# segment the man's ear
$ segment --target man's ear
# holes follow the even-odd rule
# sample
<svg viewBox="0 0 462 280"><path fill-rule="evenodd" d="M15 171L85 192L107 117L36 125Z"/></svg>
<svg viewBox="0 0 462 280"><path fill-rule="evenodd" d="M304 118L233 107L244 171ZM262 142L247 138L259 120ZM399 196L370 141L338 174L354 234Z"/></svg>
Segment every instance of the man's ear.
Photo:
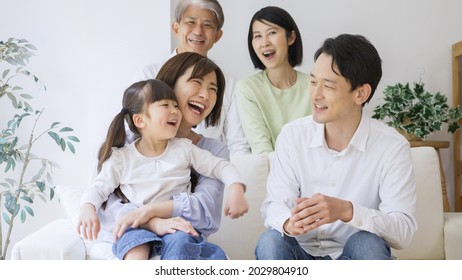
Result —
<svg viewBox="0 0 462 280"><path fill-rule="evenodd" d="M179 23L177 22L173 22L172 25L172 31L176 36L178 33L179 27Z"/></svg>
<svg viewBox="0 0 462 280"><path fill-rule="evenodd" d="M138 128L143 128L145 125L145 123L143 115L139 114L134 114L133 117L133 121L134 125Z"/></svg>
<svg viewBox="0 0 462 280"><path fill-rule="evenodd" d="M220 28L220 30L218 30L215 36L215 38L214 43L218 42L221 38L223 34L223 32Z"/></svg>
<svg viewBox="0 0 462 280"><path fill-rule="evenodd" d="M358 86L356 97L356 103L359 105L363 105L369 98L371 94L372 90L371 86L368 84L364 84L359 87Z"/></svg>

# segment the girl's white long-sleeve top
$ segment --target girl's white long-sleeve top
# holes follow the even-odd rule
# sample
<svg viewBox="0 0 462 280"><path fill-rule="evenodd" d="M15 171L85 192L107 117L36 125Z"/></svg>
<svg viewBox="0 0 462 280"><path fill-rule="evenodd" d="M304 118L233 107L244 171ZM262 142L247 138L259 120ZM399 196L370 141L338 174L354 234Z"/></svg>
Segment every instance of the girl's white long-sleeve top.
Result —
<svg viewBox="0 0 462 280"><path fill-rule="evenodd" d="M98 210L102 203L106 201L111 193L119 186L124 194L134 205L141 206L149 203L169 200L175 194L188 191L190 184L191 167L202 175L218 179L228 186L233 183L242 182L236 168L229 162L195 146L190 140L183 138L175 138L170 140L164 153L155 157L146 157L139 153L135 145L136 141L121 148L113 148L111 157L103 163L101 171L94 179L91 185L84 193L81 203L92 203Z"/></svg>

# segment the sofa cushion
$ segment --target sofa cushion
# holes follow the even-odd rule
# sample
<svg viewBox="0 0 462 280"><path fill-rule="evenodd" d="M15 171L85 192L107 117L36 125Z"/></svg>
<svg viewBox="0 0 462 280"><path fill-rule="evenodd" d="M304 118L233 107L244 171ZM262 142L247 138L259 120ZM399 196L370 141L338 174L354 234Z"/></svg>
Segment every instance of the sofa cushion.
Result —
<svg viewBox="0 0 462 280"><path fill-rule="evenodd" d="M55 189L57 195L60 201L60 203L63 207L65 211L66 215L70 220L76 229L79 216L80 208L81 197L83 193L84 188L83 186L65 185L58 185Z"/></svg>
<svg viewBox="0 0 462 280"><path fill-rule="evenodd" d="M445 220L444 231L445 253L445 259L450 260L462 260L462 214L457 212L451 213L444 213Z"/></svg>
<svg viewBox="0 0 462 280"><path fill-rule="evenodd" d="M37 260L41 259L60 260L82 260L86 258L86 249L81 239L77 234L73 225L68 219L57 219L41 228L41 229L29 235L14 245L11 256L11 260Z"/></svg>
<svg viewBox="0 0 462 280"><path fill-rule="evenodd" d="M266 195L266 183L269 171L269 163L266 156L253 154L251 155L244 155L234 156L230 159L237 167L243 179L247 186L246 198L249 203L249 213L238 219L234 219L224 216L222 218L220 227L217 233L211 235L208 240L220 246L226 253L230 259L238 260L255 259L254 254L254 250L260 235L264 230L263 221L260 209L263 201ZM227 198L227 192L225 192L225 201Z"/></svg>
<svg viewBox="0 0 462 280"><path fill-rule="evenodd" d="M442 198L440 170L439 159L435 149L431 147L416 147L411 149L414 173L415 173L417 198L416 205L416 216L418 228L410 245L406 248L402 250L395 250L394 252L399 259L445 259L443 231L444 220Z"/></svg>

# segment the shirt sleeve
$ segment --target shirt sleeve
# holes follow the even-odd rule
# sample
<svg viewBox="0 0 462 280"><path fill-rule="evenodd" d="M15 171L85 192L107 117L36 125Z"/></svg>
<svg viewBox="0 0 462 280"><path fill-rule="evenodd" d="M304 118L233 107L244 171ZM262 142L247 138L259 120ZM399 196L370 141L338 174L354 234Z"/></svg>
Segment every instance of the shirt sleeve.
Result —
<svg viewBox="0 0 462 280"><path fill-rule="evenodd" d="M226 86L222 109L226 111L225 117L223 121L223 129L224 137L228 146L228 148L231 154L250 154L250 148L244 133L239 116L234 91L235 79L229 76L226 82Z"/></svg>
<svg viewBox="0 0 462 280"><path fill-rule="evenodd" d="M269 131L263 119L259 106L253 96L255 93L251 92L245 81L240 81L236 84L235 93L236 97L237 109L244 133L250 147L252 153L261 154L266 154L273 151L273 148Z"/></svg>
<svg viewBox="0 0 462 280"><path fill-rule="evenodd" d="M292 169L290 156L292 152L288 149L292 148L289 141L291 137L287 135L287 131L283 129L280 134L276 142L276 150L273 157L267 183L267 195L262 205L262 212L264 220L264 224L266 228L272 228L282 233L283 233L283 224L291 215L292 208L295 207L295 199L300 196L300 186Z"/></svg>
<svg viewBox="0 0 462 280"><path fill-rule="evenodd" d="M411 153L407 142L398 148L389 149L388 156L384 161L387 162L382 172L380 189L379 193L381 201L378 210L367 208L353 202L353 219L348 224L362 230L365 230L376 234L384 239L392 248L401 249L409 245L412 240L412 236L417 229L417 223L415 219L416 207L416 190Z"/></svg>
<svg viewBox="0 0 462 280"><path fill-rule="evenodd" d="M229 161L215 156L208 151L199 148L192 144L191 145L191 150L192 166L199 174L218 179L226 185L224 186L229 186L233 183L242 182L241 177L236 167Z"/></svg>
<svg viewBox="0 0 462 280"><path fill-rule="evenodd" d="M219 228L221 217L224 189L224 184L218 180L207 177L199 174L198 182L194 193L181 193L173 196L174 204L173 216L180 216L189 221L196 230L200 231L203 235L208 236L216 232ZM229 160L229 151L225 145L218 141L214 141L215 144L202 148L206 149L216 156L224 159Z"/></svg>
<svg viewBox="0 0 462 280"><path fill-rule="evenodd" d="M119 186L120 178L120 171L122 164L122 159L117 151L118 150L113 150L112 154L102 165L101 171L99 172L93 180L91 185L85 190L81 199L81 204L90 203L94 205L97 211L101 206L108 198L111 193Z"/></svg>

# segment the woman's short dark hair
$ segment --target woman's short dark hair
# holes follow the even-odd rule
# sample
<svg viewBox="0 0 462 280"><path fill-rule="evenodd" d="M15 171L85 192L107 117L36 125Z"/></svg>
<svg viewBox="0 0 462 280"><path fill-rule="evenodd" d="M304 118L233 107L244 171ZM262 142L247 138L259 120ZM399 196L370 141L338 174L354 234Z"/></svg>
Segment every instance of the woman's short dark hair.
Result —
<svg viewBox="0 0 462 280"><path fill-rule="evenodd" d="M380 81L382 74L381 59L376 48L372 45L368 39L360 35L342 34L334 38L329 38L325 40L323 44L316 52L314 56L314 61L316 61L321 54L324 53L332 57L332 63L331 68L335 73L344 77L351 85L351 91L355 90L356 88L365 84L369 84L371 87L371 94L367 101L363 104L368 103L372 97ZM337 73L333 66L337 66L339 73Z"/></svg>
<svg viewBox="0 0 462 280"><path fill-rule="evenodd" d="M292 31L294 31L296 36L295 40L293 44L289 46L288 55L288 59L291 66L294 67L301 64L303 57L303 51L302 40L301 35L297 26L295 22L289 13L283 9L278 7L273 6L269 6L262 9L255 13L250 23L248 34L248 47L250 56L255 68L265 70L266 67L258 57L252 46L253 34L253 23L256 21L264 22L264 21L272 23L280 26L285 29L287 37L290 36Z"/></svg>

